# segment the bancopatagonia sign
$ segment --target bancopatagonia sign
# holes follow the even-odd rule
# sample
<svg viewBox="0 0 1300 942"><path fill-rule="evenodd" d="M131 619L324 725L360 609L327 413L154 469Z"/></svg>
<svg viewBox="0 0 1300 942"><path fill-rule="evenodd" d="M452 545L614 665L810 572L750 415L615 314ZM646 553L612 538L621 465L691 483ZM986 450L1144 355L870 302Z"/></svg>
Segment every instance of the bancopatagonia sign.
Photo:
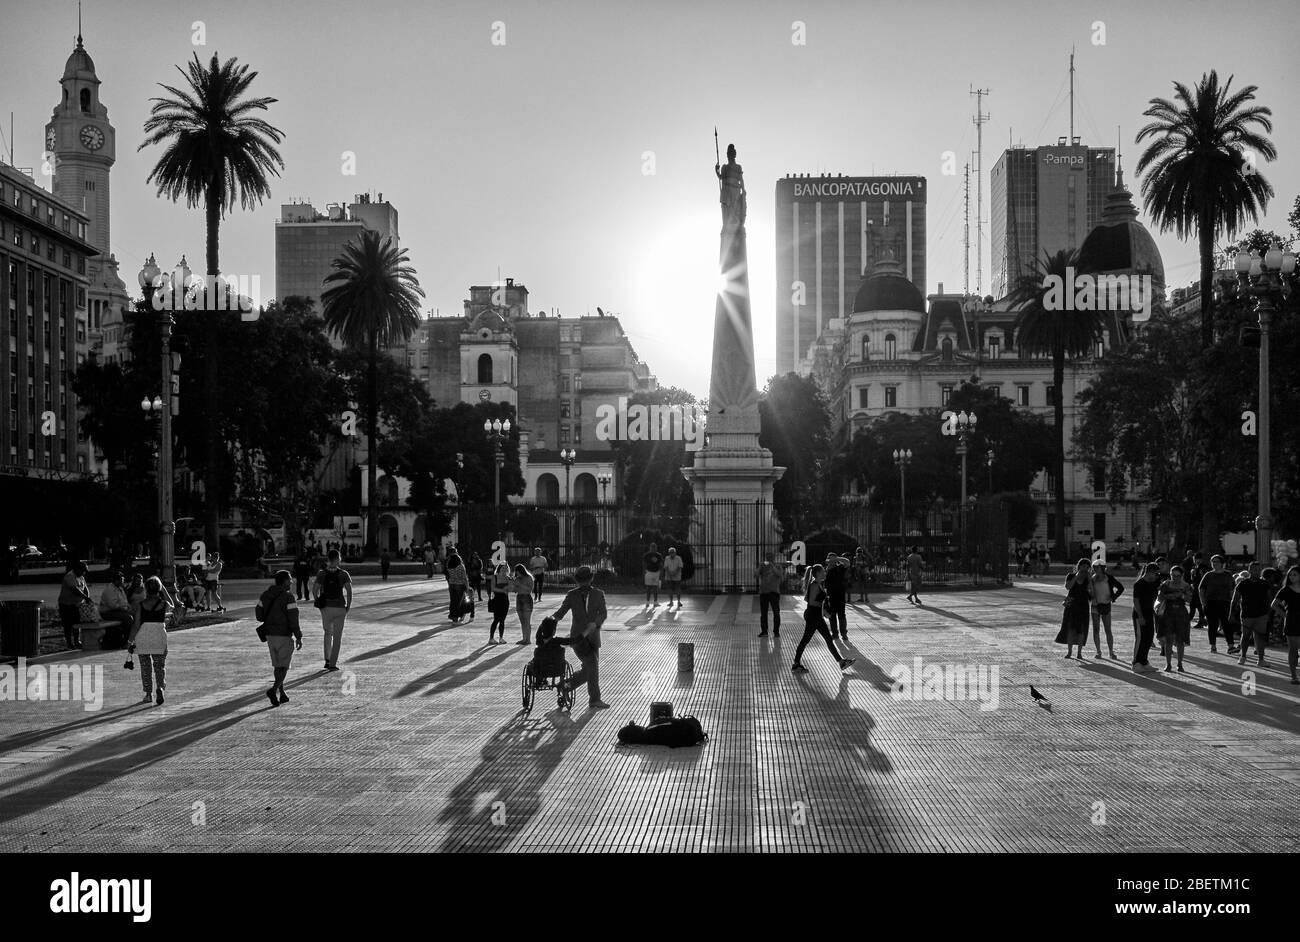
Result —
<svg viewBox="0 0 1300 942"><path fill-rule="evenodd" d="M919 178L836 179L793 180L793 198L835 198L846 199L879 198L918 199L924 197L924 180Z"/></svg>

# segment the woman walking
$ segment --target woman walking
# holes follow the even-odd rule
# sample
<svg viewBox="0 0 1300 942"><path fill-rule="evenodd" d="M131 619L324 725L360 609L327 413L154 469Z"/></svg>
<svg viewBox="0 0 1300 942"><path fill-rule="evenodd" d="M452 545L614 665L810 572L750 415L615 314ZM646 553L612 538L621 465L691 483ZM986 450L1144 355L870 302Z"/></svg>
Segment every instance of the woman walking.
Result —
<svg viewBox="0 0 1300 942"><path fill-rule="evenodd" d="M454 552L448 557L446 575L449 594L449 606L448 615L453 624L460 624L463 617L467 614L473 619L473 603L469 604L466 613L466 596L469 586L468 574L460 556Z"/></svg>
<svg viewBox="0 0 1300 942"><path fill-rule="evenodd" d="M86 578L87 568L84 562L74 561L69 564L62 581L57 603L66 643L69 648L80 648L81 644L76 625L81 622L80 607L83 602L90 602L91 598Z"/></svg>
<svg viewBox="0 0 1300 942"><path fill-rule="evenodd" d="M521 563L514 566L514 576L510 584L510 591L516 593L516 610L522 630L522 639L516 643L520 645L527 645L531 643L531 616L534 605L534 578L529 572L527 567Z"/></svg>
<svg viewBox="0 0 1300 942"><path fill-rule="evenodd" d="M1085 558L1079 560L1075 569L1065 576L1064 585L1067 591L1063 606L1063 614L1061 628L1055 640L1058 644L1063 643L1067 645L1066 659L1072 659L1076 645L1078 649L1078 659L1082 660L1084 656L1083 648L1087 642L1090 624L1091 582L1091 562Z"/></svg>
<svg viewBox="0 0 1300 942"><path fill-rule="evenodd" d="M511 586L510 570L506 564L502 563L494 571L491 578L491 597L489 601L489 611L493 617L490 624L489 637L489 644L493 643L494 633L499 630L500 634L499 643L505 643L504 636L505 620L509 612L509 594Z"/></svg>
<svg viewBox="0 0 1300 942"><path fill-rule="evenodd" d="M1135 670L1146 672L1154 670L1149 664L1148 657L1154 638L1155 616L1154 612L1160 583L1160 575L1158 567L1153 563L1149 563L1144 566L1143 574L1135 583L1133 589L1133 618L1135 633L1135 643L1133 665Z"/></svg>
<svg viewBox="0 0 1300 942"><path fill-rule="evenodd" d="M919 552L919 546L913 546L905 562L907 570L908 593L907 600L917 605L923 604L918 596L921 588L923 565L923 559Z"/></svg>
<svg viewBox="0 0 1300 942"><path fill-rule="evenodd" d="M484 565L482 557L475 551L471 553L467 566L468 582L476 601L483 601L483 575Z"/></svg>
<svg viewBox="0 0 1300 942"><path fill-rule="evenodd" d="M1177 646L1178 672L1185 672L1183 665L1184 648L1190 641L1191 624L1189 606L1193 590L1190 584L1183 578L1184 570L1181 564L1170 568L1170 578L1159 586L1156 610L1157 625L1163 641L1166 659L1165 672L1172 672L1173 647Z"/></svg>
<svg viewBox="0 0 1300 942"><path fill-rule="evenodd" d="M1300 658L1300 566L1292 565L1287 571L1284 585L1275 597L1272 607L1274 611L1284 614L1284 626L1288 648L1288 661L1292 684L1300 684L1300 677L1297 673L1297 663Z"/></svg>
<svg viewBox="0 0 1300 942"><path fill-rule="evenodd" d="M139 655L141 679L144 693L143 702L148 702L153 698L158 705L164 704L164 692L166 688L166 660L168 648L166 627L173 608L173 604L160 579L151 576L145 584L146 596L141 603L140 619L132 630L128 640L128 650ZM155 674L157 679L156 699L153 694Z"/></svg>
<svg viewBox="0 0 1300 942"><path fill-rule="evenodd" d="M807 668L802 665L801 658L806 646L814 634L820 634L842 670L847 669L856 659L842 657L830 633L822 611L827 595L824 585L825 575L825 568L819 564L813 566L810 571L805 593L805 631L797 647L792 671L798 673L807 673Z"/></svg>

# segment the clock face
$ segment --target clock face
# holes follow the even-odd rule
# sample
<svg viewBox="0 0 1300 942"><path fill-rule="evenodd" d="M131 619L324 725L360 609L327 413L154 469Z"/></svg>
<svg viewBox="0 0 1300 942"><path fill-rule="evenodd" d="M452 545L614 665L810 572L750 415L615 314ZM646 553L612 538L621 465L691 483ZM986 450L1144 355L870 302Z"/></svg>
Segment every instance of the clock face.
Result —
<svg viewBox="0 0 1300 942"><path fill-rule="evenodd" d="M93 151L100 149L103 145L104 141L104 134L100 129L92 125L84 125L80 132L79 138L84 147Z"/></svg>

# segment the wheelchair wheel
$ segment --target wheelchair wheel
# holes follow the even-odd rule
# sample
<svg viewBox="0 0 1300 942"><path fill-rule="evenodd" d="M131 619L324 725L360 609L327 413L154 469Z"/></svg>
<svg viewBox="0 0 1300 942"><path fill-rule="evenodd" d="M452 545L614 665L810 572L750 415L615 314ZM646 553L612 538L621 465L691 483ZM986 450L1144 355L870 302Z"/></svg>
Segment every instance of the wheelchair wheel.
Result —
<svg viewBox="0 0 1300 942"><path fill-rule="evenodd" d="M557 686L557 705L560 710L571 710L575 700L575 692L568 686L572 671L571 666L566 663L563 675Z"/></svg>
<svg viewBox="0 0 1300 942"><path fill-rule="evenodd" d="M531 666L529 665L524 667L521 680L523 709L526 713L530 712L533 704L535 694L532 683L531 670Z"/></svg>

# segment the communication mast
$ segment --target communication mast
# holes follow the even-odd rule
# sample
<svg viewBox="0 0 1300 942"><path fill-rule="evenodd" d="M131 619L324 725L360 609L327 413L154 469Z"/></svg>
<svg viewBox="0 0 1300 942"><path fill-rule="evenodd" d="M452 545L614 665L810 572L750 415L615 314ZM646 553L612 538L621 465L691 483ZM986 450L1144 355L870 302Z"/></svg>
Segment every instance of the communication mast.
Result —
<svg viewBox="0 0 1300 942"><path fill-rule="evenodd" d="M969 261L970 239L969 225L970 219L970 164L968 160L964 167L964 270L963 293L969 295Z"/></svg>
<svg viewBox="0 0 1300 942"><path fill-rule="evenodd" d="M982 110L982 98L989 93L989 89L971 89L969 93L977 98L976 113L972 120L977 130L976 175L977 208L976 217L977 249L977 264L976 287L977 293L982 294L983 219L982 208L982 125L988 121L989 115Z"/></svg>

